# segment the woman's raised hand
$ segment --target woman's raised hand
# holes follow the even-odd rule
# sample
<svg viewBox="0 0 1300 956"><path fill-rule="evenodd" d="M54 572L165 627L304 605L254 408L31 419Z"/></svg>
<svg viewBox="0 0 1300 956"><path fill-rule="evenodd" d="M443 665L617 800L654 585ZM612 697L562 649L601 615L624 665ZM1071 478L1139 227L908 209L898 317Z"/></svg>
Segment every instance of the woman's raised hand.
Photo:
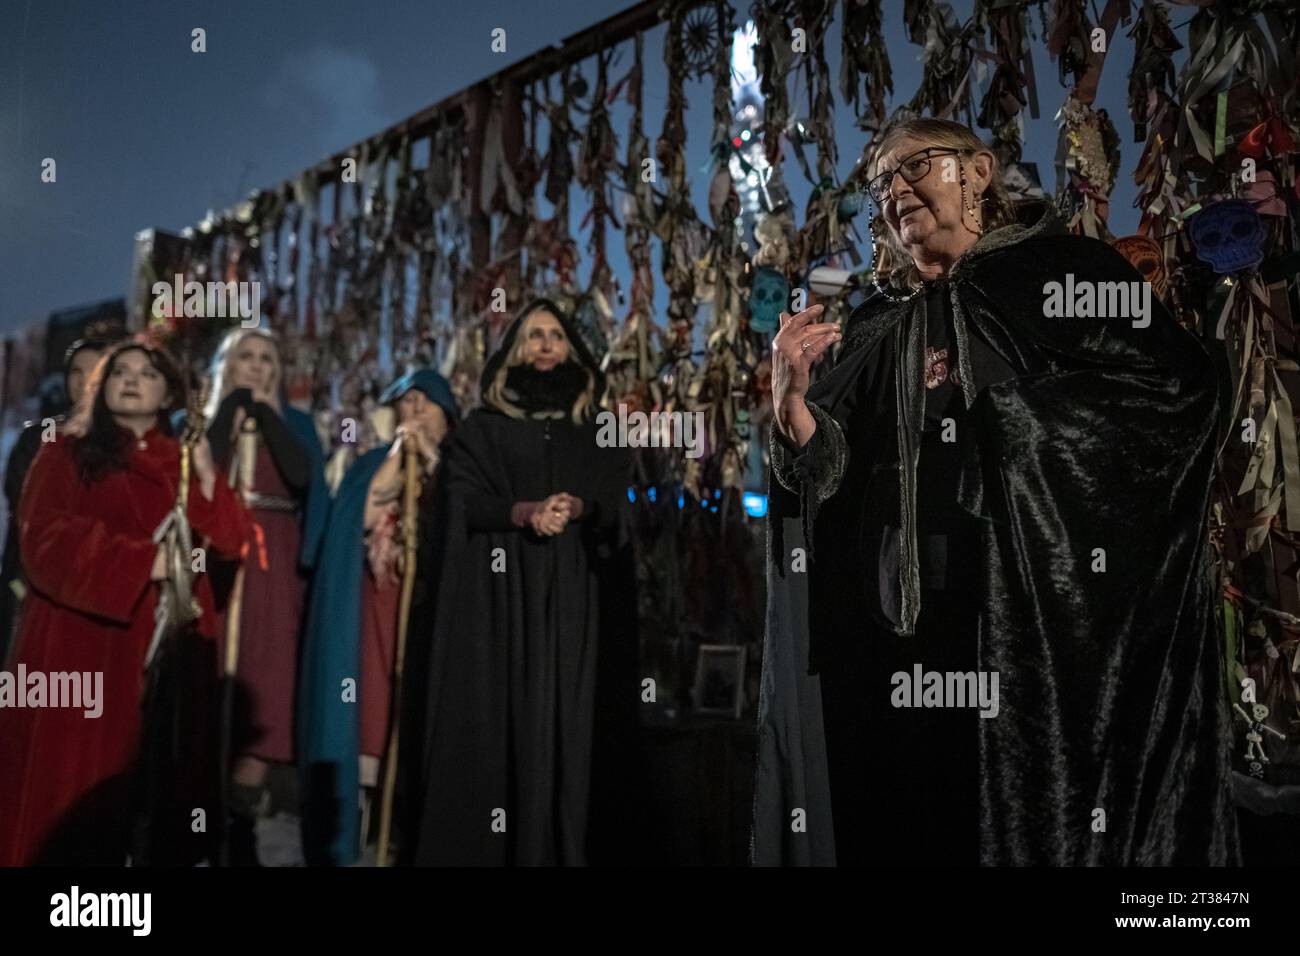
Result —
<svg viewBox="0 0 1300 956"><path fill-rule="evenodd" d="M819 303L793 316L781 312L779 330L773 341L772 366L772 392L777 427L790 444L800 448L811 437L816 425L803 400L809 387L811 366L842 336L838 323L817 322L825 307Z"/></svg>
<svg viewBox="0 0 1300 956"><path fill-rule="evenodd" d="M431 474L438 462L438 450L422 434L417 425L404 423L397 426L393 446L389 453L390 457L397 458L402 456L404 446L409 444L416 449L424 474Z"/></svg>

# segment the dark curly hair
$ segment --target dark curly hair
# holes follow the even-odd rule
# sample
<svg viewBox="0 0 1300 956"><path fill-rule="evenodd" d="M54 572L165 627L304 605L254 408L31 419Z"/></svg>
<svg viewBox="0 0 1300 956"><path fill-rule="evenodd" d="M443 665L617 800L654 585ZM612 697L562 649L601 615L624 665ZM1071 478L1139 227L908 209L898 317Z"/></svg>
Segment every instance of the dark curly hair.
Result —
<svg viewBox="0 0 1300 956"><path fill-rule="evenodd" d="M176 362L166 351L145 341L130 339L114 344L100 359L87 382L87 390L94 397L69 422L67 433L73 438L72 453L82 480L87 483L97 482L112 472L126 467L131 437L115 420L106 403L105 387L110 373L121 356L129 351L139 351L145 354L154 368L162 374L166 383L168 398L158 412L158 426L170 435L170 412L186 405L187 389Z"/></svg>

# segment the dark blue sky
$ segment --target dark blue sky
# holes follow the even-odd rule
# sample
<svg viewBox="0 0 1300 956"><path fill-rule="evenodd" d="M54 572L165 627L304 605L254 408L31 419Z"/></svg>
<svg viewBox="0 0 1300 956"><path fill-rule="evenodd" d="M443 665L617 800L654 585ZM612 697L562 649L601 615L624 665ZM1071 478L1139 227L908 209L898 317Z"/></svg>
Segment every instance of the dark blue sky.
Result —
<svg viewBox="0 0 1300 956"><path fill-rule="evenodd" d="M44 317L52 310L125 294L128 285L134 233L150 225L175 231L202 218L207 209L230 206L256 187L267 187L487 75L631 5L627 0L544 2L388 0L349 4L330 0L233 0L221 3L168 0L0 0L0 330L8 331ZM1121 235L1136 226L1131 175L1139 155L1125 105L1131 41L1115 36L1096 105L1109 109L1123 140L1122 178L1112 198L1112 227ZM1055 113L1065 95L1040 40L1034 48L1042 116L1027 122L1025 159L1038 162L1046 189L1054 188ZM905 41L900 2L886 2L886 33L895 77L892 105L910 97L920 81L920 48ZM705 85L690 86L688 164L698 208L704 210L711 96ZM648 36L645 108L651 142L661 127L666 85L660 28ZM837 109L841 176L850 169L864 142L846 107ZM809 192L795 162L784 167L798 210ZM207 29L207 53L190 52L190 31L198 25ZM507 53L490 52L490 33L496 26L507 29ZM838 22L828 44L833 79L839 76ZM613 267L625 269L621 234L609 237ZM58 182L39 181L44 157L57 160ZM1173 21L1185 43L1188 11L1175 7ZM621 142L626 134L626 113L616 112L613 124ZM969 17L971 2L956 2L958 17ZM631 59L626 58L610 74L621 77ZM575 227L584 207L575 193Z"/></svg>

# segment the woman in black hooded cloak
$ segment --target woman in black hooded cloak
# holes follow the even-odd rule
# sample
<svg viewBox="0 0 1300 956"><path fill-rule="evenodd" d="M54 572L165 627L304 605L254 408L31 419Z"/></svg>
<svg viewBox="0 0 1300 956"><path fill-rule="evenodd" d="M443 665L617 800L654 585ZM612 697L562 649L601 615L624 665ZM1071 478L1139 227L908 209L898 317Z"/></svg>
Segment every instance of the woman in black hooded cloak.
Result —
<svg viewBox="0 0 1300 956"><path fill-rule="evenodd" d="M447 450L445 489L449 499L445 560L433 638L422 826L415 861L421 865L578 865L586 863L594 733L613 727L597 691L616 700L619 712L635 714L635 671L622 667L613 682L601 676L612 661L635 661L635 605L625 532L631 460L626 449L598 446L595 418L605 381L574 325L554 303L538 299L515 319L481 375L482 406L467 417Z"/></svg>

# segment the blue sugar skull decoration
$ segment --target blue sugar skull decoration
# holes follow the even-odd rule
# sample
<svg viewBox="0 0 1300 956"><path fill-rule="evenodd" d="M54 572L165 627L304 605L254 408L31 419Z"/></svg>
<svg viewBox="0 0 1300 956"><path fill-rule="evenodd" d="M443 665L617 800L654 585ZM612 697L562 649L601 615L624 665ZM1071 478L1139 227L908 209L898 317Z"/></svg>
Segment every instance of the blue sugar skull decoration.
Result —
<svg viewBox="0 0 1300 956"><path fill-rule="evenodd" d="M1190 230L1198 258L1212 267L1216 273L1225 275L1254 269L1263 262L1265 231L1262 219L1248 200L1230 199L1211 204L1190 220Z"/></svg>
<svg viewBox="0 0 1300 956"><path fill-rule="evenodd" d="M787 279L781 272L769 267L759 267L754 276L749 297L750 326L753 330L765 333L775 332L779 325L779 314L789 306L790 288Z"/></svg>

